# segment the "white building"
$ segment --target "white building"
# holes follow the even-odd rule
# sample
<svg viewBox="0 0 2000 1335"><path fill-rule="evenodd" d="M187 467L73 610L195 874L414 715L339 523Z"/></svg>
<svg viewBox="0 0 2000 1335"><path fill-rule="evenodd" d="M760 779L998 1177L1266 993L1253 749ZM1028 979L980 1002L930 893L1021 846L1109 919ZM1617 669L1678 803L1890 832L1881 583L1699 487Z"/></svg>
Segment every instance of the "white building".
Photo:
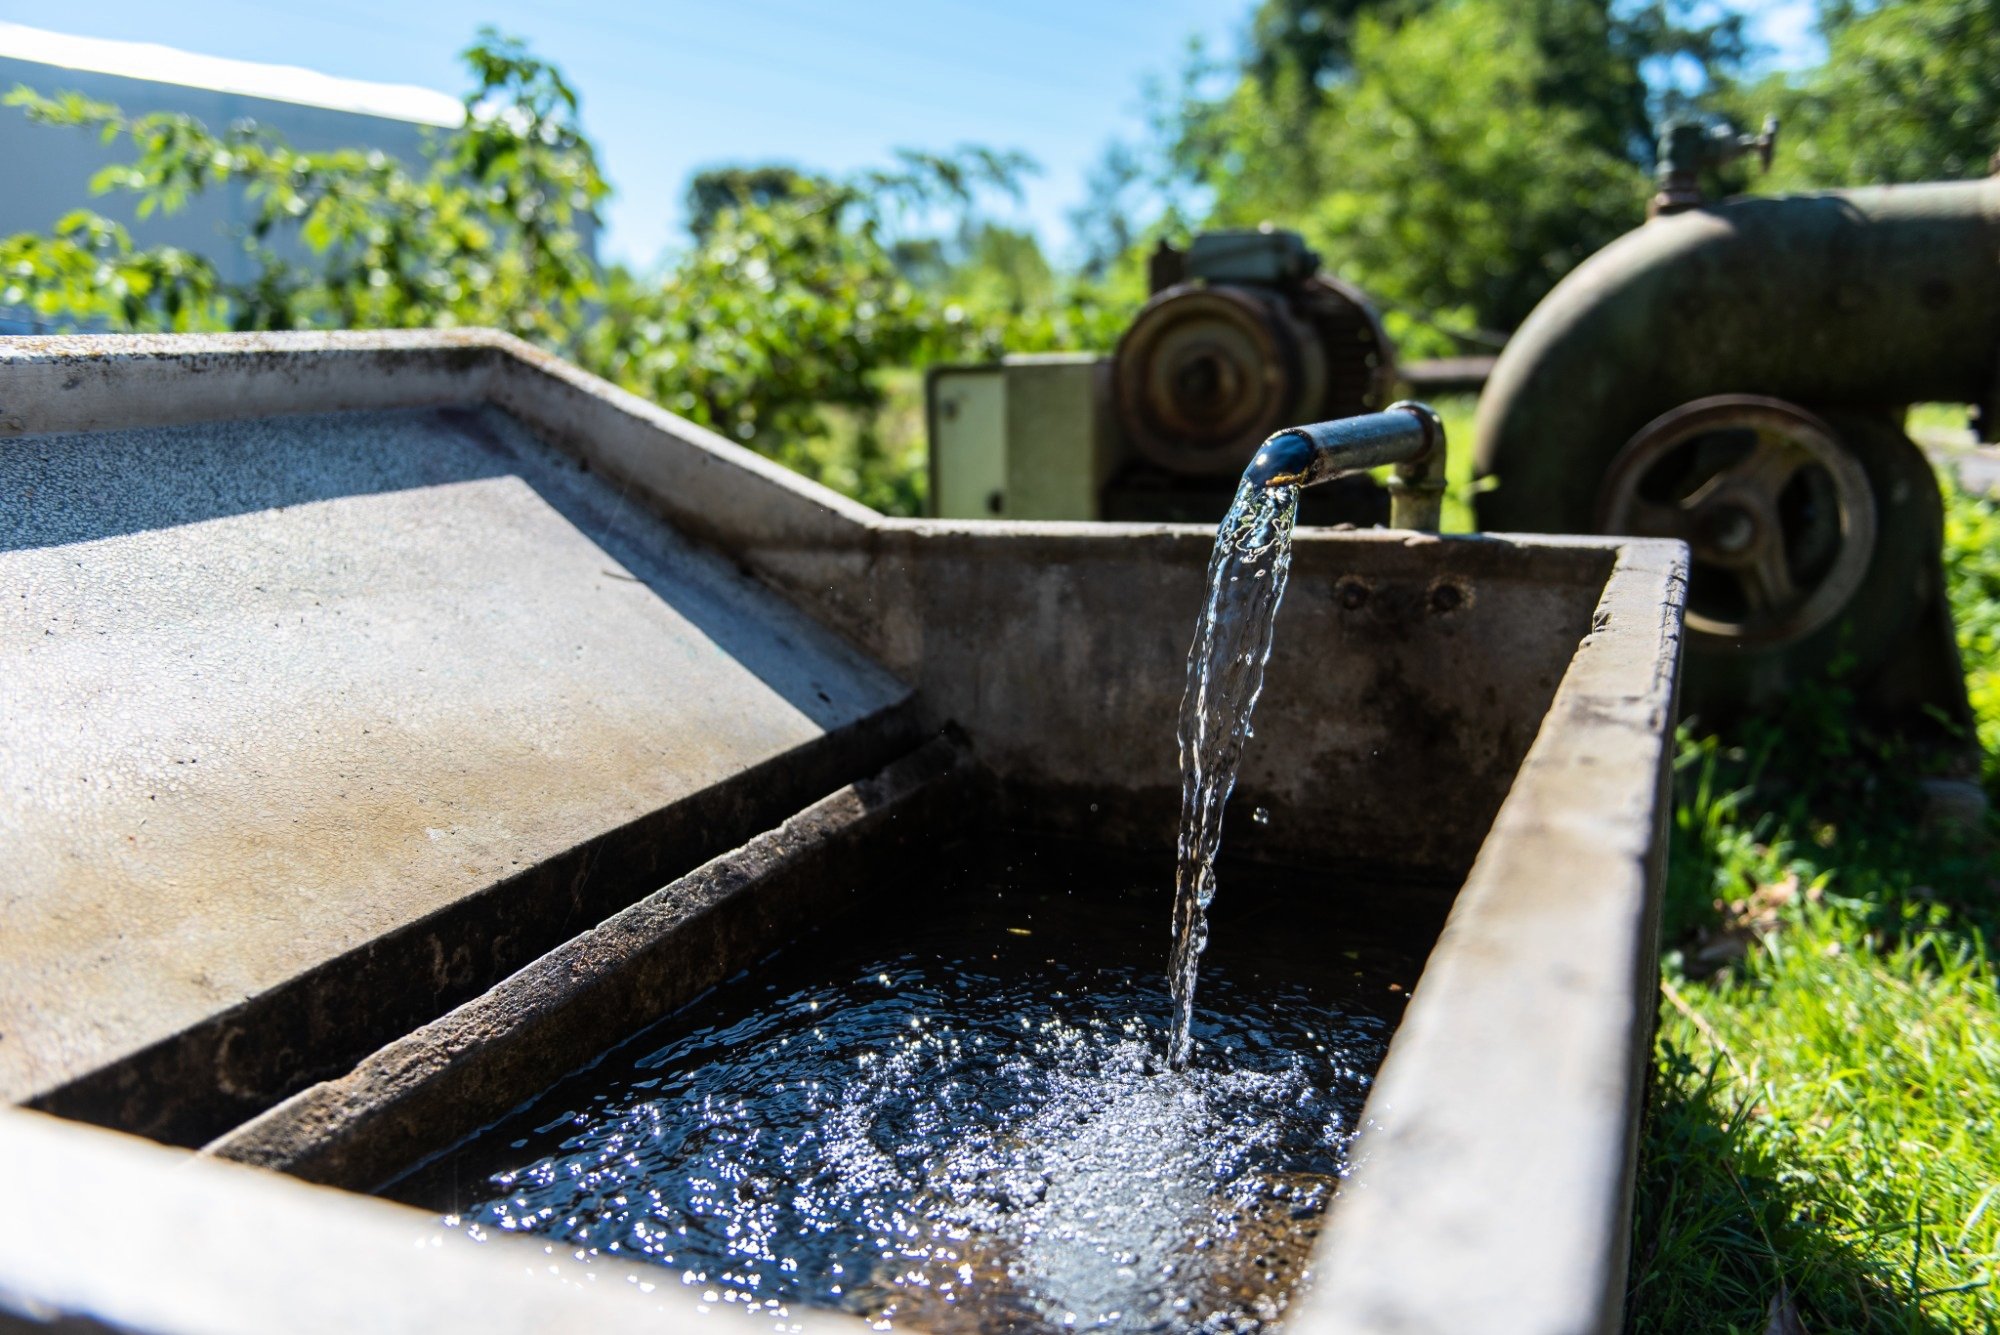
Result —
<svg viewBox="0 0 2000 1335"><path fill-rule="evenodd" d="M47 95L70 90L118 106L132 116L163 111L188 112L216 131L246 117L270 128L299 149L375 148L413 163L420 161L425 133L463 122L459 100L432 89L340 79L305 69L208 57L158 45L77 37L0 21L0 93L23 84ZM128 141L104 145L93 131L34 124L17 108L0 108L0 235L48 231L63 214L85 206L128 226L137 245L172 244L209 257L227 280L246 280L252 269L236 237L252 212L239 191L210 192L170 217L135 218L136 196L119 191L93 197L88 182L104 165L132 157ZM0 333L35 332L25 314L0 309Z"/></svg>

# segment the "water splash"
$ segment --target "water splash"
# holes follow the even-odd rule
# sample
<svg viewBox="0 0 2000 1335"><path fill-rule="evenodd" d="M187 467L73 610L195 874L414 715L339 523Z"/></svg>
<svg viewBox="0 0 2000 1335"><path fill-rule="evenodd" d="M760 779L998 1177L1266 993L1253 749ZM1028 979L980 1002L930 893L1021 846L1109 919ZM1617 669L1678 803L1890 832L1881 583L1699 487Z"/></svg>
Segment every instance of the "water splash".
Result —
<svg viewBox="0 0 2000 1335"><path fill-rule="evenodd" d="M1275 619L1288 579L1299 490L1297 486L1262 487L1245 480L1220 526L1208 568L1205 597L1188 659L1187 682L1179 716L1178 737L1182 776L1182 810L1179 828L1170 979L1174 1012L1167 1056L1173 1069L1185 1068L1192 1052L1193 1001L1200 956L1207 943L1207 911L1216 891L1214 862L1220 846L1224 808L1233 789L1271 650Z"/></svg>
<svg viewBox="0 0 2000 1335"><path fill-rule="evenodd" d="M598 1060L466 1146L429 1164L394 1195L446 1211L472 1238L527 1234L564 1267L625 1259L655 1266L712 1305L747 1308L776 1321L799 1307L825 1307L933 1334L1045 1330L1252 1332L1279 1319L1305 1270L1373 1073L1434 925L1404 919L1410 895L1360 886L1335 909L1312 880L1248 869L1231 893L1243 916L1210 957L1203 1045L1218 1058L1168 1074L1150 1040L1167 1020L1168 990L1141 930L1161 909L1157 876L1140 863L1011 836L960 853L927 849L905 885ZM1334 961L1322 947L1336 915L1357 957ZM1377 918L1357 917L1356 902L1379 905Z"/></svg>

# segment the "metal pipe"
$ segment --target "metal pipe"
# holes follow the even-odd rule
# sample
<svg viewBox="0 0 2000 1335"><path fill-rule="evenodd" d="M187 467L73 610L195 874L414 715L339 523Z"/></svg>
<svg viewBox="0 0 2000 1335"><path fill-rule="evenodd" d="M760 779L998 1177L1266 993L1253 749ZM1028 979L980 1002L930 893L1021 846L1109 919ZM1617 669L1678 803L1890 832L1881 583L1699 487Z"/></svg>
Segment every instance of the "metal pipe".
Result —
<svg viewBox="0 0 2000 1335"><path fill-rule="evenodd" d="M1639 430L1669 410L1723 392L1774 397L1810 410L1875 409L1927 401L1993 403L2000 366L2000 178L1732 201L1651 221L1584 261L1536 307L1498 359L1478 407L1476 473L1499 481L1474 499L1482 530L1537 532L1592 532L1599 487L1614 457ZM1981 425L1989 437L2000 425L1988 417Z"/></svg>
<svg viewBox="0 0 2000 1335"><path fill-rule="evenodd" d="M1404 400L1381 412L1288 428L1268 438L1243 472L1243 481L1265 488L1283 485L1309 486L1342 475L1391 464L1396 470L1391 482L1391 527L1436 531L1445 483L1446 440L1442 421L1428 405Z"/></svg>

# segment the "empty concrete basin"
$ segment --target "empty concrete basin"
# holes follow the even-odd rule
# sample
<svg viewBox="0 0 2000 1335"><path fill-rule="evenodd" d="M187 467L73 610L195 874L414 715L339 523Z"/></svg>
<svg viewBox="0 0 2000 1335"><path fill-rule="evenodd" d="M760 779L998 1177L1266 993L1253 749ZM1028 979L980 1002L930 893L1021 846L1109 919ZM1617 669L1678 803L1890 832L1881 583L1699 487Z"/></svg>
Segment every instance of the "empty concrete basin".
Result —
<svg viewBox="0 0 2000 1335"><path fill-rule="evenodd" d="M1031 831L1157 854L1165 878L1179 786L1171 730L1210 535L1190 527L889 521L510 339L486 334L13 340L0 348L0 824L11 859L0 989L0 1083L22 1110L0 1116L16 1207L0 1219L0 1311L153 1329L647 1327L699 1300L651 1269L612 1286L560 1274L521 1288L527 1244L468 1249L421 1213L364 1196L850 903L878 869L955 833ZM1632 1162L1650 1026L1666 771L1680 635L1681 548L1667 543L1304 531L1227 843L1231 855L1406 886L1444 919L1367 1100L1348 1176L1287 1327L1349 1331L1610 1331L1620 1322ZM128 1217L213 1220L208 1227L133 1226L113 1250L72 1247L103 1207L82 1184L117 1184ZM241 1245L259 1219L288 1238L243 1285ZM113 1132L206 1149L190 1158Z"/></svg>

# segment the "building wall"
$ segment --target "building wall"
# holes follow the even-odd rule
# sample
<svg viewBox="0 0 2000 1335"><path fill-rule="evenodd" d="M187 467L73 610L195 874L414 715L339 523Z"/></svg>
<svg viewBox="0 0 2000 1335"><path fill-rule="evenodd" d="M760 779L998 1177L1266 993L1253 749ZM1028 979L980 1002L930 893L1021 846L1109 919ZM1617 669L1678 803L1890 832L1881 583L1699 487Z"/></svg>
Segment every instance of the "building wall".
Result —
<svg viewBox="0 0 2000 1335"><path fill-rule="evenodd" d="M9 187L0 193L0 235L49 230L62 215L86 206L129 227L138 245L172 244L207 256L231 281L247 278L253 270L237 239L253 213L241 191L218 191L195 199L175 215L136 219L137 196L118 191L92 196L88 183L103 166L131 157L129 141L106 145L90 130L35 124L11 107L0 112L0 163L4 163ZM239 120L251 120L277 132L294 147L314 151L372 147L412 162L421 160L425 137L435 128L405 120L59 66L0 55L0 90L23 85L48 94L71 91L118 106L130 115L183 111L217 131Z"/></svg>
<svg viewBox="0 0 2000 1335"><path fill-rule="evenodd" d="M89 182L105 166L132 158L129 140L105 145L94 131L33 123L17 108L0 108L0 237L23 232L47 233L67 212L86 207L128 227L137 246L174 245L202 255L212 261L226 281L241 282L253 277L254 265L240 242L255 210L241 189L218 190L196 197L171 216L136 217L137 196L117 190L93 196ZM131 116L162 112L187 113L217 132L237 121L252 120L301 150L376 149L414 165L423 161L427 141L442 132L451 103L444 95L370 85L344 85L361 90L380 89L395 107L430 104L440 115L432 121L290 101L252 93L60 64L0 50L0 94L22 85L45 94L72 92L115 105ZM311 73L183 57L181 53L161 52L165 62L180 58L241 71L260 88L294 73L302 81L342 84ZM0 306L0 334L54 332L24 311ZM145 58L146 50L123 43L91 43L126 64ZM305 249L287 234L270 240L278 254L303 259ZM594 230L585 231L594 251Z"/></svg>

